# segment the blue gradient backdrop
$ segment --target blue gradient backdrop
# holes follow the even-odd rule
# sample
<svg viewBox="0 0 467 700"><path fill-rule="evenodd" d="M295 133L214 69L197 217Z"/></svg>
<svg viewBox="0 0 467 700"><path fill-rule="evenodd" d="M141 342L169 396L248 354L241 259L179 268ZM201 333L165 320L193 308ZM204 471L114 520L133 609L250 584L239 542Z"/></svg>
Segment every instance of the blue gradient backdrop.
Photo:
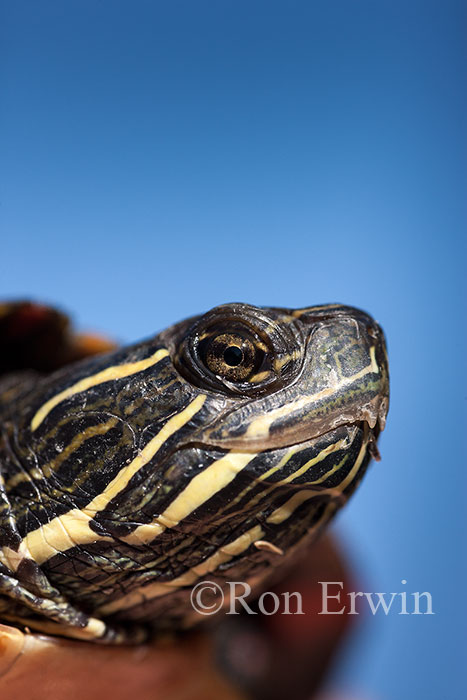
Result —
<svg viewBox="0 0 467 700"><path fill-rule="evenodd" d="M392 376L392 403L387 430L381 441L382 455L337 526L367 591L430 591L435 616L370 615L349 645L331 684L358 698L401 700L466 697L463 680L465 615L465 450L460 432L465 422L465 210L462 200L466 186L465 143L467 66L465 2L338 0L332 2L190 1L44 0L37 2L1 2L1 197L0 297L35 297L72 311L79 327L101 329L123 341L135 340L188 315L234 299L265 305L301 306L336 300L366 308L382 323L388 336Z"/></svg>

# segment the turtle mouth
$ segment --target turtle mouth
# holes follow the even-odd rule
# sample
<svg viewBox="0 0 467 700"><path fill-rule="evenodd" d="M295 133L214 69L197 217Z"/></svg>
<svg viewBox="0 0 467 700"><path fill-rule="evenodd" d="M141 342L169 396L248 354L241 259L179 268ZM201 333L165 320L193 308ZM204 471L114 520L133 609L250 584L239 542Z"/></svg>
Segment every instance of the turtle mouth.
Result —
<svg viewBox="0 0 467 700"><path fill-rule="evenodd" d="M261 412L255 412L252 404L247 404L222 416L216 416L213 422L203 435L202 441L211 447L220 449L246 453L261 452L289 447L321 439L338 428L367 427L370 433L375 437L384 429L388 407L388 394L383 390L370 395L367 400L359 404L354 401L340 401L340 406L332 407L326 396L323 401L312 404L308 396L284 403L278 409L272 409L266 404Z"/></svg>
<svg viewBox="0 0 467 700"><path fill-rule="evenodd" d="M328 430L317 433L315 432L311 435L306 435L304 430L300 439L289 440L285 439L278 444L275 440L271 447L264 447L265 450L281 449L289 447L295 447L300 448L308 445L312 446L313 444L318 443L336 433L346 431L349 437L353 437L359 430L367 437L367 441L375 444L380 431L379 424L373 424L372 426L368 420L363 419L361 420L338 423Z"/></svg>
<svg viewBox="0 0 467 700"><path fill-rule="evenodd" d="M302 426L291 434L288 430L287 435L281 435L279 431L274 435L252 442L247 439L243 441L240 436L230 440L218 441L209 439L196 444L203 449L221 449L238 453L269 452L282 449L293 448L301 449L305 447L311 447L334 435L341 434L341 439L345 434L351 442L359 431L364 435L367 442L375 445L375 454L377 454L376 444L381 428L379 422L371 423L366 419L352 421L344 421L333 425L330 429L319 432L306 430L306 427Z"/></svg>
<svg viewBox="0 0 467 700"><path fill-rule="evenodd" d="M282 431L279 425L274 435L274 426L271 426L269 435L264 442L266 444L270 443L271 448L298 445L322 439L334 431L343 428L350 430L354 428L359 428L369 435L374 442L379 434L384 429L388 407L387 399L383 393L376 396L368 403L360 407L354 408L348 412L344 411L333 416L308 421L306 418L297 422L296 427L286 426Z"/></svg>

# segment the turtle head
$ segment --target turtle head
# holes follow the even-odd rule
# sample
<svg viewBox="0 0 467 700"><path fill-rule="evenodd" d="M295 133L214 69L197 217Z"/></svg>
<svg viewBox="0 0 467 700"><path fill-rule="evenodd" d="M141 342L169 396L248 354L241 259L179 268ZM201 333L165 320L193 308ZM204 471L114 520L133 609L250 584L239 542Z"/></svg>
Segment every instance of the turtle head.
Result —
<svg viewBox="0 0 467 700"><path fill-rule="evenodd" d="M216 308L193 322L184 322L163 334L175 366L186 380L207 394L207 403L214 407L215 419L202 426L197 436L200 442L225 449L241 451L261 451L295 445L320 436L336 428L366 422L371 431L384 428L388 405L388 372L384 336L380 327L369 315L355 308L338 305L291 310L273 308L261 309L244 304L228 304Z"/></svg>
<svg viewBox="0 0 467 700"><path fill-rule="evenodd" d="M102 618L115 617L126 620L156 620L161 627L189 618L189 588L203 575L225 584L226 579L256 582L309 543L344 503L361 480L371 456L377 456L376 439L385 422L388 405L388 369L383 331L367 313L338 304L297 310L256 307L235 302L215 308L204 315L178 323L145 342L65 368L38 381L16 401L16 412L6 422L11 451L5 452L6 490L15 510L15 529L8 541L18 562L23 555L33 561L67 599Z"/></svg>

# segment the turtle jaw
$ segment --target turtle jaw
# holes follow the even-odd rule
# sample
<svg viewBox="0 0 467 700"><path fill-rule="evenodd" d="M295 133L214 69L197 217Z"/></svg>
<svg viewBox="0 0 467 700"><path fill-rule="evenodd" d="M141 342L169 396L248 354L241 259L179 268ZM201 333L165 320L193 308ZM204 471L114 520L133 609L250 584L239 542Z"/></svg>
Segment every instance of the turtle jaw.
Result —
<svg viewBox="0 0 467 700"><path fill-rule="evenodd" d="M274 449L282 449L290 447L295 447L299 449L306 445L315 443L324 439L330 436L335 432L343 429L347 431L349 435L355 430L360 431L368 437L368 443L376 442L382 429L379 422L371 421L365 419L361 419L350 422L343 421L334 425L329 429L318 433L314 432L307 434L303 434L298 440L292 441L285 440L279 444L274 445Z"/></svg>
<svg viewBox="0 0 467 700"><path fill-rule="evenodd" d="M210 448L218 448L240 452L255 452L278 449L299 445L320 439L335 430L355 426L362 428L366 425L375 440L385 426L389 400L388 393L383 391L374 396L366 403L359 407L344 408L334 414L326 415L326 409L321 413L312 410L307 414L306 400L300 410L301 415L292 421L287 413L288 406L286 404L283 414L277 422L271 420L271 414L266 414L252 421L246 431L238 435L228 433L223 435L217 430L211 431L206 437L198 441Z"/></svg>
<svg viewBox="0 0 467 700"><path fill-rule="evenodd" d="M285 436L275 435L273 442L266 439L261 439L242 445L240 440L219 443L214 440L189 442L181 445L179 449L185 449L194 444L205 450L215 450L220 449L240 454L270 452L292 448L301 449L305 446L314 444L329 436L336 431L344 429L350 434L355 430L360 430L363 434L368 435L368 442L376 442L384 427L381 420L369 420L363 418L359 420L337 422L327 429L318 432L314 430L301 427L294 433L289 433Z"/></svg>

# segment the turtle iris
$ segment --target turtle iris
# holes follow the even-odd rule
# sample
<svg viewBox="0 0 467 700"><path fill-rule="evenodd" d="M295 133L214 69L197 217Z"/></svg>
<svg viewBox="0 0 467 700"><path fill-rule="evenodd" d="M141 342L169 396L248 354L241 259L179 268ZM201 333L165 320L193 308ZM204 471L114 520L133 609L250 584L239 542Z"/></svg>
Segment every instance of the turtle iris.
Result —
<svg viewBox="0 0 467 700"><path fill-rule="evenodd" d="M210 338L206 345L203 359L208 369L218 376L228 380L237 382L246 381L250 375L254 372L262 360L263 352L255 346L253 340L242 334L236 333L223 333Z"/></svg>

